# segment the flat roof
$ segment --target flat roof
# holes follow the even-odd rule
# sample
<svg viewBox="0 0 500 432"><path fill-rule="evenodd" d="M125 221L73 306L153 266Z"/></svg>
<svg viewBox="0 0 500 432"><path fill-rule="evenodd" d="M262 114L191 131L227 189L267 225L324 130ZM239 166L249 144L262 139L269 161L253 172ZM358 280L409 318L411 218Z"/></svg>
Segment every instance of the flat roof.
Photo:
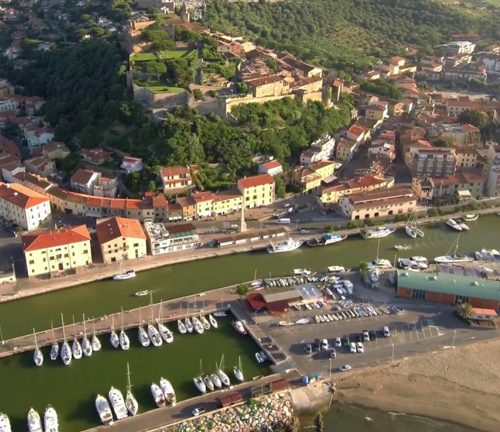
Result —
<svg viewBox="0 0 500 432"><path fill-rule="evenodd" d="M397 270L397 286L410 289L456 295L461 296L500 301L500 282L481 279L475 277L444 273L428 273Z"/></svg>
<svg viewBox="0 0 500 432"><path fill-rule="evenodd" d="M318 289L315 284L311 283L307 283L309 284L297 285L295 288L302 298L302 299L306 300L316 298L318 298L322 296L321 292Z"/></svg>

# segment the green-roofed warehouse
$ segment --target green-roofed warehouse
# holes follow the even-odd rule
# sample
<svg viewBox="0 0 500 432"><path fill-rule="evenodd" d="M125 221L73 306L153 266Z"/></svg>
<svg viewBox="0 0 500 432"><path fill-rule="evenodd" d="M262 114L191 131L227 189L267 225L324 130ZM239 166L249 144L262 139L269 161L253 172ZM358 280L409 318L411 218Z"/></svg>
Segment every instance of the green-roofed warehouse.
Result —
<svg viewBox="0 0 500 432"><path fill-rule="evenodd" d="M500 305L500 282L485 280L473 277L446 273L429 273L399 270L397 272L397 297L422 299L449 304L453 304L469 302L474 307L498 310Z"/></svg>

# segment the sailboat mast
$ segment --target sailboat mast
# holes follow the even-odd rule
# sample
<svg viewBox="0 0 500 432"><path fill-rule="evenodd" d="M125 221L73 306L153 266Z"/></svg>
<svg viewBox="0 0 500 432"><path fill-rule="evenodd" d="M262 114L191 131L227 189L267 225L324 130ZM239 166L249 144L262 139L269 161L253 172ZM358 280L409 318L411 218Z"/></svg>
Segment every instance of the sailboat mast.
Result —
<svg viewBox="0 0 500 432"><path fill-rule="evenodd" d="M61 313L62 331L63 329L63 339L65 343L66 341L65 330L63 317L63 313Z"/></svg>
<svg viewBox="0 0 500 432"><path fill-rule="evenodd" d="M35 349L38 349L37 345L37 341L35 329L33 327L33 332L35 345Z"/></svg>
<svg viewBox="0 0 500 432"><path fill-rule="evenodd" d="M131 387L130 377L130 373L129 364L127 361L127 390L130 391L132 386Z"/></svg>
<svg viewBox="0 0 500 432"><path fill-rule="evenodd" d="M458 234L456 243L455 248L454 256L455 256L456 258L457 254L459 243L460 234Z"/></svg>

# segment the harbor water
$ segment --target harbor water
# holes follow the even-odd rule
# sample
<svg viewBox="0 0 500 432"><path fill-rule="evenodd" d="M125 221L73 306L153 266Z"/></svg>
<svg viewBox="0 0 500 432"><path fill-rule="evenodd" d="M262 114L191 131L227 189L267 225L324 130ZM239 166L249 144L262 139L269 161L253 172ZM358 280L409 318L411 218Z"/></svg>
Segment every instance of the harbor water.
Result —
<svg viewBox="0 0 500 432"><path fill-rule="evenodd" d="M163 376L171 381L177 391L179 401L197 394L191 379L200 371L199 361L202 357L204 372L211 372L224 353L226 369L229 373L240 355L247 380L263 373L255 361L254 354L257 348L249 337L240 337L231 327L229 319L224 319L219 330L211 330L203 335L180 335L175 331L176 338L173 344L156 349L139 347L136 330L128 332L133 343L129 352L111 350L108 338L101 337L104 349L91 358L74 361L70 367L64 367L60 362L51 363L45 350L45 364L40 368L33 367L32 352L0 360L1 389L0 394L0 411L8 414L13 422L13 430L26 430L26 414L31 406L42 412L49 402L59 411L62 431L76 431L99 425L94 406L96 393L107 395L111 384L125 391L126 362L130 363L134 392L143 410L153 409L153 400L149 391L150 384ZM90 318L149 304L149 297L135 297L133 293L146 289L153 290L154 301L166 300L189 295L253 279L256 272L258 278L288 274L295 268L307 268L322 272L330 265L358 266L360 262L375 259L377 252L377 240L364 240L355 236L333 246L301 249L290 253L268 255L261 251L233 255L168 266L140 273L135 279L119 282L109 280L96 282L51 293L0 304L1 338L7 339L31 332L34 326L39 331L50 329L51 320L58 326L61 311L70 323L72 315L78 321L83 313ZM400 228L395 234L380 240L379 257L393 260L396 256L423 255L430 258L447 253L457 239L457 233L440 223L433 226L424 226L425 238L410 240ZM458 253L470 253L483 247L500 249L499 234L500 216L489 216L470 223L470 231L461 234ZM396 252L394 244L412 244L410 251ZM425 429L386 429L408 431ZM342 430L378 430L348 428Z"/></svg>

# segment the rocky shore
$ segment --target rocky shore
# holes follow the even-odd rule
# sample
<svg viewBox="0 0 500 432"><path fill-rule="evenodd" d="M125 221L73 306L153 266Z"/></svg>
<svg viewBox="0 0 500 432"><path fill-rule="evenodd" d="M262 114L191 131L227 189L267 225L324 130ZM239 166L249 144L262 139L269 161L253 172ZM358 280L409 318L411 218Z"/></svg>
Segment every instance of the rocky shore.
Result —
<svg viewBox="0 0 500 432"><path fill-rule="evenodd" d="M189 432L193 431L201 432L205 431L218 432L264 432L268 431L279 432L290 432L296 429L297 423L290 397L285 393L278 393L273 395L267 396L257 399L253 399L246 403L235 407L230 407L196 418L177 424L163 430L163 432Z"/></svg>

